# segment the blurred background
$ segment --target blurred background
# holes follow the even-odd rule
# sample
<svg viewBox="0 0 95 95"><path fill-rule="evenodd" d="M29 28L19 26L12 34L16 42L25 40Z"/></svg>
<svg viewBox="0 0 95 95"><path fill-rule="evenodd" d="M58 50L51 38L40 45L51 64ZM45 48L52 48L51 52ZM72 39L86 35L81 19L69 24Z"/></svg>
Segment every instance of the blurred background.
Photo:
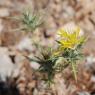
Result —
<svg viewBox="0 0 95 95"><path fill-rule="evenodd" d="M52 95L95 95L95 0L0 0L0 80L1 78L0 87L0 95ZM39 44L45 46L43 47L49 46L53 47L55 44L56 37L56 33L59 28L64 26L64 25L68 23L74 23L80 27L84 32L84 34L87 38L87 40L83 48L83 52L85 56L84 62L83 60L78 67L79 71L77 84L75 81L72 76L71 72L67 71L65 76L56 78L56 83L52 91L47 89L43 82L36 81L38 80L34 78L35 74L34 76L31 66L32 67L36 69L40 66L36 63L30 63L23 55L31 57L33 57L33 55L38 54L37 49L32 43L31 38L34 42L39 43ZM13 19L13 17L19 17L24 10L25 8L28 8L32 11L30 12L43 10L43 13L42 13L45 24L35 30L35 31L32 37L31 33L20 31L12 31L16 29L17 29L19 25L18 21ZM30 36L31 34L32 38Z"/></svg>

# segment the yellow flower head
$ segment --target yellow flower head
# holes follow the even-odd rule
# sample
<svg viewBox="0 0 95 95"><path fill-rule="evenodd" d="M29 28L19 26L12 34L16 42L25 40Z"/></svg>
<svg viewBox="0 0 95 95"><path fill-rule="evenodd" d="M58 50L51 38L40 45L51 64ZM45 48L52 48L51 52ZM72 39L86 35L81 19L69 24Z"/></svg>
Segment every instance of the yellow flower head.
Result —
<svg viewBox="0 0 95 95"><path fill-rule="evenodd" d="M85 37L81 36L81 29L78 27L74 27L74 28L70 30L70 28L68 28L69 26L68 27L62 28L58 30L58 34L60 37L59 41L58 41L60 45L60 49L70 48L73 49L85 39L83 38ZM71 27L72 26L70 26L70 27Z"/></svg>

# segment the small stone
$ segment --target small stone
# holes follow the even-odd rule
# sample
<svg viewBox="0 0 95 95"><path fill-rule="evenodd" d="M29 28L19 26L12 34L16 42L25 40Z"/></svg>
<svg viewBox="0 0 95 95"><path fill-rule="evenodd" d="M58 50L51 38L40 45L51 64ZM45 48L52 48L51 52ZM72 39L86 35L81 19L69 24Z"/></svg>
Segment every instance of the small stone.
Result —
<svg viewBox="0 0 95 95"><path fill-rule="evenodd" d="M33 82L28 83L28 88L30 88L30 89L35 87L35 81L31 81Z"/></svg>
<svg viewBox="0 0 95 95"><path fill-rule="evenodd" d="M78 95L90 95L88 92L84 91L82 92L78 92Z"/></svg>
<svg viewBox="0 0 95 95"><path fill-rule="evenodd" d="M22 39L18 44L17 46L16 44L16 47L17 49L22 51L25 50L32 51L33 49L31 41L32 40L28 37L26 37Z"/></svg>
<svg viewBox="0 0 95 95"><path fill-rule="evenodd" d="M75 13L74 9L72 7L68 6L66 10L66 12L67 12L69 16L73 17Z"/></svg>
<svg viewBox="0 0 95 95"><path fill-rule="evenodd" d="M95 63L95 57L92 55L91 55L86 58L87 64L91 65L91 64Z"/></svg>
<svg viewBox="0 0 95 95"><path fill-rule="evenodd" d="M26 58L24 56L20 54L16 54L15 58L15 62L18 66L18 68L21 68L22 64L18 64L20 63Z"/></svg>
<svg viewBox="0 0 95 95"><path fill-rule="evenodd" d="M37 70L38 68L39 70L40 65L39 64L35 62L31 62L30 65L31 67Z"/></svg>
<svg viewBox="0 0 95 95"><path fill-rule="evenodd" d="M91 78L91 82L94 82L95 84L95 76L92 76Z"/></svg>
<svg viewBox="0 0 95 95"><path fill-rule="evenodd" d="M6 17L10 15L10 13L8 9L6 8L0 8L0 17Z"/></svg>
<svg viewBox="0 0 95 95"><path fill-rule="evenodd" d="M0 75L2 80L5 81L6 79L6 77L10 77L13 71L14 67L14 66L11 60L8 55L0 53Z"/></svg>

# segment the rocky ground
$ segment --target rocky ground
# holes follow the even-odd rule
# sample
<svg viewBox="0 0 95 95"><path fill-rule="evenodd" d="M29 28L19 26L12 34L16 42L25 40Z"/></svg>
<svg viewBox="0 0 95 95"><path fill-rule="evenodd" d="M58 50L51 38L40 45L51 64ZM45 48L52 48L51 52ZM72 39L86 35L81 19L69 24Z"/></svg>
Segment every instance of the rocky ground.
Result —
<svg viewBox="0 0 95 95"><path fill-rule="evenodd" d="M95 95L95 43L95 0L0 0L0 80L1 78L0 87L0 95L52 95ZM55 80L56 84L52 87L53 91L47 89L46 86L43 81L37 81L37 79L33 72L32 68L36 69L39 68L38 64L36 63L30 63L28 59L24 56L27 56L31 57L35 54L37 54L37 49L32 44L31 38L29 33L21 31L13 31L13 30L18 28L18 22L14 20L13 21L13 17L18 16L20 16L21 12L26 8L30 8L33 12L35 10L39 10L43 9L44 11L44 17L45 25L42 26L36 30L32 38L34 42L38 43L44 46L48 46L49 45L53 47L55 43L56 35L55 37L57 29L61 27L67 23L69 23L73 22L80 26L83 30L86 37L88 38L83 50L83 51L85 55L85 60L79 65L79 69L78 82L76 83L73 78L71 73L70 72L66 72L66 82L62 76L58 75Z"/></svg>

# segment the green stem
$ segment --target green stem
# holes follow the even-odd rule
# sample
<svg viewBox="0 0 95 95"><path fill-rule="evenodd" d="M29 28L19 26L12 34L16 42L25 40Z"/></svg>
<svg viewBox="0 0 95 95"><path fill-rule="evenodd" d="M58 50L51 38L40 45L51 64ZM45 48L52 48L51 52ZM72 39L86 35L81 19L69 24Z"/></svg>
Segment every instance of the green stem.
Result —
<svg viewBox="0 0 95 95"><path fill-rule="evenodd" d="M71 61L72 71L73 71L75 80L77 81L77 72L76 67L76 63L72 62Z"/></svg>

